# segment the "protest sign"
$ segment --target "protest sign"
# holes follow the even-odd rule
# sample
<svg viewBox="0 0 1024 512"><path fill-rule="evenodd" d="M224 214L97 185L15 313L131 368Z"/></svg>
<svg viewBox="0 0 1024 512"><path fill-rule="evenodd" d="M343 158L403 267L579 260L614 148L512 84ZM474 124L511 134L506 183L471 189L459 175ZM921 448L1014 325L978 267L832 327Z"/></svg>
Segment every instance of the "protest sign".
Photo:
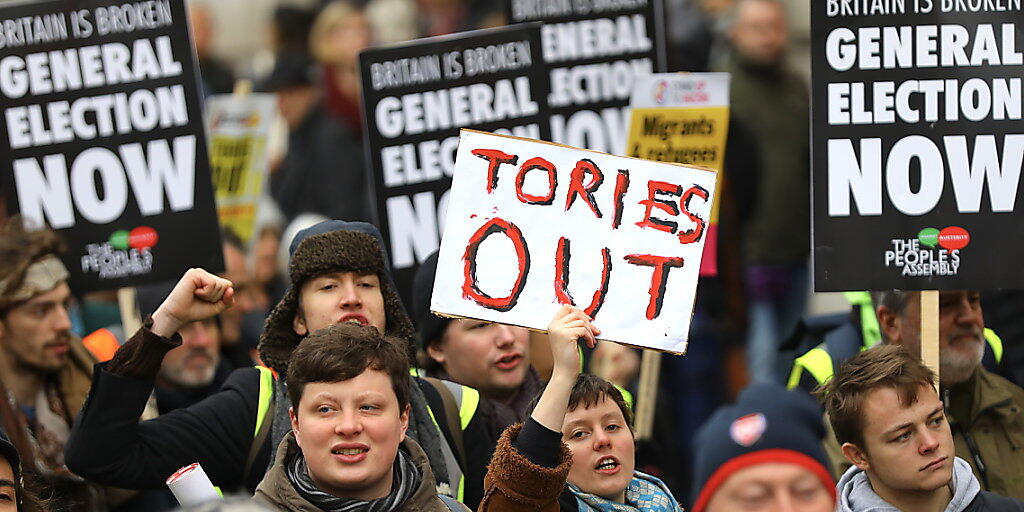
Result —
<svg viewBox="0 0 1024 512"><path fill-rule="evenodd" d="M1024 245L1009 242L1024 236L1024 225L1016 208L1024 146L1021 77L1024 56L1020 30L1024 19L1020 0L989 2L934 0L870 2L826 0L812 3L813 262L816 291L904 289L917 290L1012 288L1024 286L1024 274L1017 263L1024 257Z"/></svg>
<svg viewBox="0 0 1024 512"><path fill-rule="evenodd" d="M271 94L238 94L210 96L206 104L207 123L210 142L210 163L219 219L222 226L233 231L247 244L253 234L255 217L267 175L267 146L269 134L275 115L275 97Z"/></svg>
<svg viewBox="0 0 1024 512"><path fill-rule="evenodd" d="M628 106L636 77L666 71L663 0L602 1L598 0L548 1L526 0L506 0L506 14L512 23L542 21L543 62L550 77L552 90L548 100L550 111L551 140L562 144L616 154L624 154L628 120Z"/></svg>
<svg viewBox="0 0 1024 512"><path fill-rule="evenodd" d="M438 249L459 138L459 129L468 127L537 139L550 138L545 118L548 76L536 69L540 59L540 31L537 23L418 40L399 45L369 49L360 54L366 152L374 190L376 219L388 246L396 284L407 300L417 265Z"/></svg>
<svg viewBox="0 0 1024 512"><path fill-rule="evenodd" d="M657 74L637 77L631 99L632 108L626 155L633 157L659 161L693 164L721 171L724 162L729 116L729 75L725 73ZM709 221L699 275L706 276L717 276L717 250L718 212L721 183L720 177Z"/></svg>
<svg viewBox="0 0 1024 512"><path fill-rule="evenodd" d="M611 155L553 144L466 130L462 132L430 310L443 315L474 318L544 330L561 304L572 303L593 317L603 339L675 353L685 352L702 250L718 174L711 170Z"/></svg>
<svg viewBox="0 0 1024 512"><path fill-rule="evenodd" d="M223 265L200 106L200 93L183 0L156 0L136 2L88 1L56 1L19 4L0 8L0 49L0 105L5 115L0 140L5 158L0 162L3 188L10 210L20 212L31 224L52 226L69 247L64 261L71 274L71 287L78 293L177 278L193 265L220 272Z"/></svg>

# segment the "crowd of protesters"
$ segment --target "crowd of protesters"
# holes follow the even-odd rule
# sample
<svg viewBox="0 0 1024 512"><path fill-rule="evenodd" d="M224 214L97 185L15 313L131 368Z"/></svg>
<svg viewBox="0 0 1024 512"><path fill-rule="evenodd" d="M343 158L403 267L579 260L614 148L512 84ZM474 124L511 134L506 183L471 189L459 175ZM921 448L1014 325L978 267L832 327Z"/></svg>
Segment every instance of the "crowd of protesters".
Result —
<svg viewBox="0 0 1024 512"><path fill-rule="evenodd" d="M671 70L730 72L732 97L715 277L701 277L686 357L664 356L652 439L636 439L632 407L640 369L639 351L596 339L601 333L583 311L564 305L543 333L486 321L440 318L428 309L437 265L436 253L421 264L411 290L397 290L373 215L363 147L358 52L371 45L505 24L500 2L481 0L335 0L313 7L281 6L269 28L274 65L267 75L253 77L257 90L275 93L288 148L271 158L269 183L251 241L223 231L224 273L192 268L177 281L136 287L140 328L128 333L112 293L79 294L69 287L60 237L48 230L27 230L19 217L5 218L0 239L0 511L165 511L179 506L164 481L178 469L197 461L225 498L200 510L392 511L557 510L640 512L783 510L1024 511L1024 397L1020 315L1010 313L1015 295L943 290L939 300L940 380L922 362L919 293L895 290L851 295L849 313L807 318L809 231L809 181L808 85L789 65L786 5L776 0L671 0L667 2ZM189 6L204 95L230 92L237 76L210 51L217 28L210 9L198 1ZM983 309L999 310L999 324L987 329Z"/></svg>

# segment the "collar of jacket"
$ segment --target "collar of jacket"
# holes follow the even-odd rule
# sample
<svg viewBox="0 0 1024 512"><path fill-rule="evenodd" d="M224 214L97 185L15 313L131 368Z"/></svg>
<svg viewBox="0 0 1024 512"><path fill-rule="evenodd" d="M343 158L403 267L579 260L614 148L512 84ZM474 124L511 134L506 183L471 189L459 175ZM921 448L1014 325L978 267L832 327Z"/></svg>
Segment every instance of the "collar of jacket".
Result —
<svg viewBox="0 0 1024 512"><path fill-rule="evenodd" d="M278 447L273 465L257 488L256 493L257 497L270 503L290 510L302 512L320 512L320 509L302 497L289 481L285 471L285 461L299 448L294 437L294 433L289 432ZM437 508L430 506L436 504L447 509L437 498L436 484L426 454L415 441L407 437L402 442L400 448L407 452L422 474L420 485L412 496L400 509L405 510L428 510Z"/></svg>
<svg viewBox="0 0 1024 512"><path fill-rule="evenodd" d="M1017 415L1021 408L1020 393L1014 393L1011 387L999 377L993 374L979 365L966 384L971 387L972 405L970 424L974 424L983 414L993 414L1005 418Z"/></svg>

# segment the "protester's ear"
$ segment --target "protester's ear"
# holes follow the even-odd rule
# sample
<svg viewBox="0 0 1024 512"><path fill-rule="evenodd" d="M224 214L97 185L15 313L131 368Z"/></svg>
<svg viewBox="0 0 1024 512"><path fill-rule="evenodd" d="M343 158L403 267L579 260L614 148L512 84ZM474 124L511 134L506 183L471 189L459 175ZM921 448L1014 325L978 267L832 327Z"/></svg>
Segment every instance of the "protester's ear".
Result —
<svg viewBox="0 0 1024 512"><path fill-rule="evenodd" d="M305 322L301 312L297 312L293 319L293 329L295 333L301 336L304 336L308 334L308 329Z"/></svg>
<svg viewBox="0 0 1024 512"><path fill-rule="evenodd" d="M408 403L404 408L400 416L401 420L401 427L403 438L407 431L409 422L409 418L411 407Z"/></svg>
<svg viewBox="0 0 1024 512"><path fill-rule="evenodd" d="M291 428L294 433L295 438L297 444L301 447L300 435L299 428L297 420L297 415L295 412L293 407L289 407L289 416L291 424Z"/></svg>
<svg viewBox="0 0 1024 512"><path fill-rule="evenodd" d="M427 355L432 359L439 364L443 365L445 362L445 355L443 350L439 347L440 343L436 342L431 343L426 343L426 349Z"/></svg>
<svg viewBox="0 0 1024 512"><path fill-rule="evenodd" d="M871 468L865 453L857 446L848 442L841 445L841 450L844 456L848 461L862 470L868 470Z"/></svg>
<svg viewBox="0 0 1024 512"><path fill-rule="evenodd" d="M893 343L899 342L899 318L895 311L885 306L879 306L876 311L876 316L885 341L886 340Z"/></svg>

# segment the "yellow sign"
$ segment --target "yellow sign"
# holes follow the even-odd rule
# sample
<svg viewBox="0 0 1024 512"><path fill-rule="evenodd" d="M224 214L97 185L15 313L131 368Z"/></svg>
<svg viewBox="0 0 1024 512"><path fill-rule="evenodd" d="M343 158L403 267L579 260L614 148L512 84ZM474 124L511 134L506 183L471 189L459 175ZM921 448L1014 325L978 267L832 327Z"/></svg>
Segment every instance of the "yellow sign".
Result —
<svg viewBox="0 0 1024 512"><path fill-rule="evenodd" d="M208 100L207 107L210 139L209 148L212 178L221 226L234 232L244 241L248 242L252 238L257 209L267 174L267 140L274 107L273 98L266 95L251 95L240 97L226 95L213 97Z"/></svg>
<svg viewBox="0 0 1024 512"><path fill-rule="evenodd" d="M697 165L720 171L724 163L729 120L729 75L724 73L689 73L685 74L654 74L637 80L631 99L631 114L626 151L628 156L658 161ZM717 230L720 196L725 181L720 172L719 185L715 190L704 255L701 261L701 275L717 275Z"/></svg>

